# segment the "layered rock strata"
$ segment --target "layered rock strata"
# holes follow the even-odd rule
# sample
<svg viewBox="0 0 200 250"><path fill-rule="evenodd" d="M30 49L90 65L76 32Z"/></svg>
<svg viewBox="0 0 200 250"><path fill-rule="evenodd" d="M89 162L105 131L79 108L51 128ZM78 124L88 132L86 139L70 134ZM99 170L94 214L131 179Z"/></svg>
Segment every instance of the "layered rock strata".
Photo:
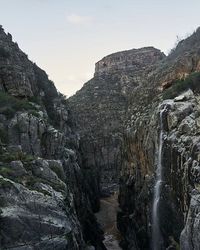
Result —
<svg viewBox="0 0 200 250"><path fill-rule="evenodd" d="M96 69L94 78L85 84L82 89L69 99L69 104L77 122L77 130L80 134L81 148L84 162L84 166L88 172L94 173L94 180L96 179L100 185L98 188L91 188L94 192L90 195L94 197L99 197L99 193L105 195L111 186L118 183L120 169L122 164L121 149L123 139L124 125L127 109L131 101L132 96L139 92L138 89L141 89L142 84L145 80L145 70L148 71L152 66L160 61L165 55L152 47L148 47L137 50L133 50L117 53L104 58L96 64ZM97 186L95 183L91 183L91 187ZM144 89L142 93L145 94L146 90ZM143 99L142 95L140 101Z"/></svg>
<svg viewBox="0 0 200 250"><path fill-rule="evenodd" d="M181 82L185 84L188 76L199 71L200 49L200 30L198 29L191 36L180 42L167 58L159 51L151 47L116 53L104 58L96 64L96 71L93 79L84 85L82 89L69 99L70 106L75 114L82 145L81 149L84 156L84 165L88 171L94 173L94 179L101 185L92 191L91 196L99 197L99 189L104 195L102 191L110 183L116 183L120 175L120 191L119 196L120 210L118 214L118 225L123 237L121 245L124 249L152 249L152 208L157 165L158 141L160 128L159 115L162 105L167 105L167 111L163 114L164 130L165 135L162 153L162 159L165 177L161 192L159 210L164 212L159 214L163 238L162 247L178 248L180 244L183 249L195 249L199 244L194 232L197 227L198 216L194 218L194 204L198 204L193 197L193 192L198 198L198 188L190 172L187 161L191 158L192 163L196 159L192 150L196 150L195 143L198 138L198 128L195 124L198 120L198 98L199 92L197 76L196 81L196 87L192 86L193 92L187 92L186 97L173 98L183 93L184 87L177 87ZM169 88L173 95L170 101L163 102L163 97ZM95 186L94 181L90 186ZM178 117L172 119L173 115ZM189 88L189 81L186 86ZM193 130L192 134L189 128Z"/></svg>
<svg viewBox="0 0 200 250"><path fill-rule="evenodd" d="M0 249L7 249L85 249L87 244L92 245L99 249L104 249L102 242L103 236L94 216L87 191L88 187L81 167L82 163L81 157L78 151L79 145L79 137L73 130L73 123L68 104L64 96L59 93L44 71L30 61L27 57L12 40L11 35L5 33L2 27L0 27L0 224Z"/></svg>

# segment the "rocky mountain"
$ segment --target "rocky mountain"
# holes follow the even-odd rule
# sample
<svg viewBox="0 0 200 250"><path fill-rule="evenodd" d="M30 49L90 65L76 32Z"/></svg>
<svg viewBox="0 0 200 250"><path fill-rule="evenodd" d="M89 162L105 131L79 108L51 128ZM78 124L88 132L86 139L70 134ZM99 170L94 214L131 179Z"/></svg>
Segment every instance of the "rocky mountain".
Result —
<svg viewBox="0 0 200 250"><path fill-rule="evenodd" d="M79 150L79 136L74 130L73 120L69 108L68 102L64 96L59 93L44 71L30 61L27 57L12 40L12 36L5 33L2 27L0 27L0 249L85 249L91 245L99 249L104 249L102 242L103 236L94 216L87 191L88 186L82 170L82 162Z"/></svg>
<svg viewBox="0 0 200 250"><path fill-rule="evenodd" d="M1 26L0 31L0 249L70 249L101 250L106 249L103 243L103 232L96 220L94 213L100 210L100 198L104 197L101 203L105 203L108 196L119 188L119 208L117 214L117 225L120 232L120 247L125 250L199 249L200 179L199 155L200 143L200 27L189 37L179 43L167 57L158 49L150 47L119 52L105 57L96 64L94 77L88 82L73 96L68 99L58 92L46 73L33 63L27 57L12 40L12 36L5 33ZM98 213L103 215L105 223L107 212ZM105 210L109 211L108 202ZM106 224L106 229L112 227ZM118 233L115 228L115 232L118 238Z"/></svg>
<svg viewBox="0 0 200 250"><path fill-rule="evenodd" d="M102 194L108 193L111 186L118 182L120 168L122 163L121 152L124 130L124 122L126 114L131 98L130 94L132 94L139 89L145 80L144 72L149 68L149 64L153 66L166 56L158 50L150 47L137 50L133 50L116 53L106 57L97 63L94 78L85 84L82 89L69 99L69 104L77 122L77 130L80 135L81 149L84 161L84 165L90 173L92 171L100 183L100 187L94 188L92 196L99 197L99 192ZM91 185L96 186L95 183Z"/></svg>
<svg viewBox="0 0 200 250"><path fill-rule="evenodd" d="M198 202L199 193L198 182L199 171L198 154L199 133L198 124L199 115L200 51L200 29L198 29L191 36L180 42L168 57L155 48L151 47L115 53L104 58L96 64L94 78L85 84L82 89L69 99L69 104L76 118L78 131L80 135L81 149L87 171L95 173L92 187L97 179L100 186L92 190L94 197L107 193L109 185L119 182L119 198L120 210L118 214L118 227L122 235L121 248L126 249L183 249L199 249L200 245L197 232L199 211Z"/></svg>
<svg viewBox="0 0 200 250"><path fill-rule="evenodd" d="M199 84L200 80L199 67L200 56L199 52L200 44L200 28L192 36L182 41L170 55L162 60L158 66L154 68L147 80L150 87L149 92L149 96L143 96L144 101L135 114L135 104L128 108L126 130L124 137L122 170L120 180L120 192L119 199L121 210L118 214L118 225L124 236L123 245L125 249L167 249L176 249L180 246L181 249L198 249L200 244L200 240L197 240L198 234L195 229L198 224L195 218L196 225L191 221L190 209L198 211L198 203L197 201L194 209L193 195L198 195L197 179L193 177L194 170L191 164L196 161L198 153L197 145L199 138L198 126L199 112ZM153 242L153 233L157 226L157 235L161 236L156 239L157 243ZM154 203L157 202L156 215L157 219L156 226L154 219ZM159 197L155 197L158 193L156 184L159 184ZM198 175L198 170L194 173ZM152 92L155 96L153 99Z"/></svg>

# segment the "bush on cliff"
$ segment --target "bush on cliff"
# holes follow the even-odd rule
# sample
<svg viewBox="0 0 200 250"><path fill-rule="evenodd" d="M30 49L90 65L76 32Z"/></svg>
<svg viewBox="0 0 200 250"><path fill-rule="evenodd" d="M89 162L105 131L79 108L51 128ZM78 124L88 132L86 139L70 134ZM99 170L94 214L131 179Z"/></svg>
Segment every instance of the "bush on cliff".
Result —
<svg viewBox="0 0 200 250"><path fill-rule="evenodd" d="M23 111L23 110L27 111L36 110L36 109L28 100L24 99L22 100L8 94L8 93L1 91L0 92L0 113L5 115L7 118L11 118L14 116L15 112L19 111Z"/></svg>
<svg viewBox="0 0 200 250"><path fill-rule="evenodd" d="M200 93L200 72L195 72L191 74L184 79L178 80L175 82L173 84L170 88L166 89L163 93L163 99L172 99L174 98L183 92L189 89L191 89L193 92Z"/></svg>

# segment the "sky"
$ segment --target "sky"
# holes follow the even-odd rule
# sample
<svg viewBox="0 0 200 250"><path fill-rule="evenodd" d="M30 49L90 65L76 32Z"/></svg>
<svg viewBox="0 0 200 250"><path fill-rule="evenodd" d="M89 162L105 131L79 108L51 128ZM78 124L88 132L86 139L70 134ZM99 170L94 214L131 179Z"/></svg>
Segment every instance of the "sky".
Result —
<svg viewBox="0 0 200 250"><path fill-rule="evenodd" d="M11 33L14 41L18 43L20 48L28 55L30 59L47 72L51 80L53 80L58 90L68 96L72 95L83 86L85 82L92 78L94 71L95 63L105 56L114 52L147 46L154 46L167 54L174 46L177 39L184 38L195 30L200 24L200 15L199 17L200 4L199 0L106 0L0 0L0 24L4 26L5 31Z"/></svg>

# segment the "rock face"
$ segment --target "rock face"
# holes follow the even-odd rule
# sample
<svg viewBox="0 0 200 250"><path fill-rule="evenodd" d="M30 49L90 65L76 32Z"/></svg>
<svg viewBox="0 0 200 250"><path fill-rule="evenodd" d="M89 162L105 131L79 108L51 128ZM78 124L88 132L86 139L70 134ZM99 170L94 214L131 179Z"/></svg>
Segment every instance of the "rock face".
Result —
<svg viewBox="0 0 200 250"><path fill-rule="evenodd" d="M169 56L165 58L159 66L154 72L154 77L158 79L157 80L159 84L161 89L166 88L172 85L178 79L183 79L187 76L193 72L198 71L200 71L200 65L199 54L200 46L199 42L200 36L200 28L198 28L193 34L184 40L180 41L176 48L173 49L169 55Z"/></svg>
<svg viewBox="0 0 200 250"><path fill-rule="evenodd" d="M92 245L98 249L105 249L102 243L103 233L99 228L93 213L87 190L88 186L84 178L81 156L79 152L79 138L73 128L73 122L66 99L56 89L54 85L48 78L45 72L28 60L27 56L20 50L17 44L12 42L12 35L7 35L1 27L0 32L0 154L0 249L27 249L83 249Z"/></svg>
<svg viewBox="0 0 200 250"><path fill-rule="evenodd" d="M181 234L180 241L181 245L181 249L185 250L188 249L199 249L199 229L198 231L199 223L199 202L200 200L199 193L193 194L195 193L193 193L190 204L189 212L187 218L186 224L184 229Z"/></svg>
<svg viewBox="0 0 200 250"><path fill-rule="evenodd" d="M101 75L117 73L121 74L122 71L129 71L136 72L144 70L150 65L154 64L165 57L165 55L158 50L152 47L145 47L147 48L135 49L129 50L116 53L107 56L95 64L95 76L101 76Z"/></svg>
<svg viewBox="0 0 200 250"><path fill-rule="evenodd" d="M129 106L129 110L127 114L127 128L124 137L122 158L123 158L121 175L120 180L120 193L119 198L121 211L118 214L118 226L124 237L122 243L123 249L152 249L152 207L154 196L154 189L158 159L160 126L159 117L160 112L165 105L166 109L163 115L164 131L162 155L163 181L161 184L161 192L159 200L158 217L160 222L159 225L162 237L160 240L160 249L171 248L176 250L180 243L181 249L198 249L200 245L197 229L198 223L198 212L194 216L194 211L198 211L198 203L196 199L199 193L198 182L198 152L199 130L198 126L199 114L199 91L196 89L182 93L174 99L162 101L162 96L159 91L166 81L170 79L171 88L175 93L177 80L191 74L199 69L196 62L199 61L200 32L199 28L192 36L181 42L173 53L161 61L159 65L155 67L147 80L155 94L154 99L151 94L144 96L143 103L140 103L139 112L135 114L135 106ZM184 67L179 67L180 62L184 62ZM180 82L185 84L187 80Z"/></svg>
<svg viewBox="0 0 200 250"><path fill-rule="evenodd" d="M133 50L117 53L106 57L97 63L94 78L85 84L83 88L79 91L73 97L69 98L69 104L77 122L77 129L80 135L82 155L83 155L84 165L88 172L94 173L94 180L100 180L101 185L95 188L96 184L91 182L92 191L91 196L99 198L99 191L104 195L108 187L114 183L118 183L119 174L122 162L121 155L121 149L123 138L124 123L128 106L131 100L131 95L134 95L138 88L141 90L141 86L144 80L145 70L149 71L152 66L160 61L165 56L160 51L151 47ZM148 91L147 89L142 92Z"/></svg>
<svg viewBox="0 0 200 250"><path fill-rule="evenodd" d="M200 170L200 87L200 28L188 38L180 42L175 50L167 57L157 49L150 47L120 52L107 56L97 63L94 78L85 84L83 88L67 100L57 90L44 71L30 61L13 41L11 35L5 33L1 26L0 31L0 227L0 249L91 249L104 250L103 233L98 224L94 215L99 209L100 196L107 196L119 183L119 209L117 215L117 225L121 235L121 247L126 250L153 249L176 249L191 250L200 248L199 234ZM156 226L159 236L155 247L152 237L155 227L153 206L156 202ZM159 180L159 195L155 195L155 185ZM158 175L162 166L162 178Z"/></svg>
<svg viewBox="0 0 200 250"><path fill-rule="evenodd" d="M180 245L182 249L198 249L200 245L197 232L198 222L198 202L196 202L199 193L198 180L198 149L199 131L198 127L199 113L199 92L198 85L200 78L196 78L191 81L194 72L199 72L200 29L198 29L192 36L180 42L177 47L169 56L165 57L163 53L151 47L116 53L104 58L96 64L96 71L93 79L84 85L82 89L69 99L69 104L77 122L77 129L80 133L81 147L85 167L89 173L94 173L94 180L89 184L93 187L100 182L100 186L92 191L91 196L99 198L99 191L105 190L109 183L116 183L120 175L120 191L119 196L120 210L118 214L118 227L123 237L121 244L123 249L152 249L152 207L154 196L154 188L156 180L156 172L158 159L160 124L159 118L161 109L167 106L162 118L164 127L163 136L162 154L163 182L161 186L158 209L159 225L162 237L160 239L160 249L177 249ZM171 100L163 101L165 92L173 94ZM189 85L192 90L186 91Z"/></svg>

